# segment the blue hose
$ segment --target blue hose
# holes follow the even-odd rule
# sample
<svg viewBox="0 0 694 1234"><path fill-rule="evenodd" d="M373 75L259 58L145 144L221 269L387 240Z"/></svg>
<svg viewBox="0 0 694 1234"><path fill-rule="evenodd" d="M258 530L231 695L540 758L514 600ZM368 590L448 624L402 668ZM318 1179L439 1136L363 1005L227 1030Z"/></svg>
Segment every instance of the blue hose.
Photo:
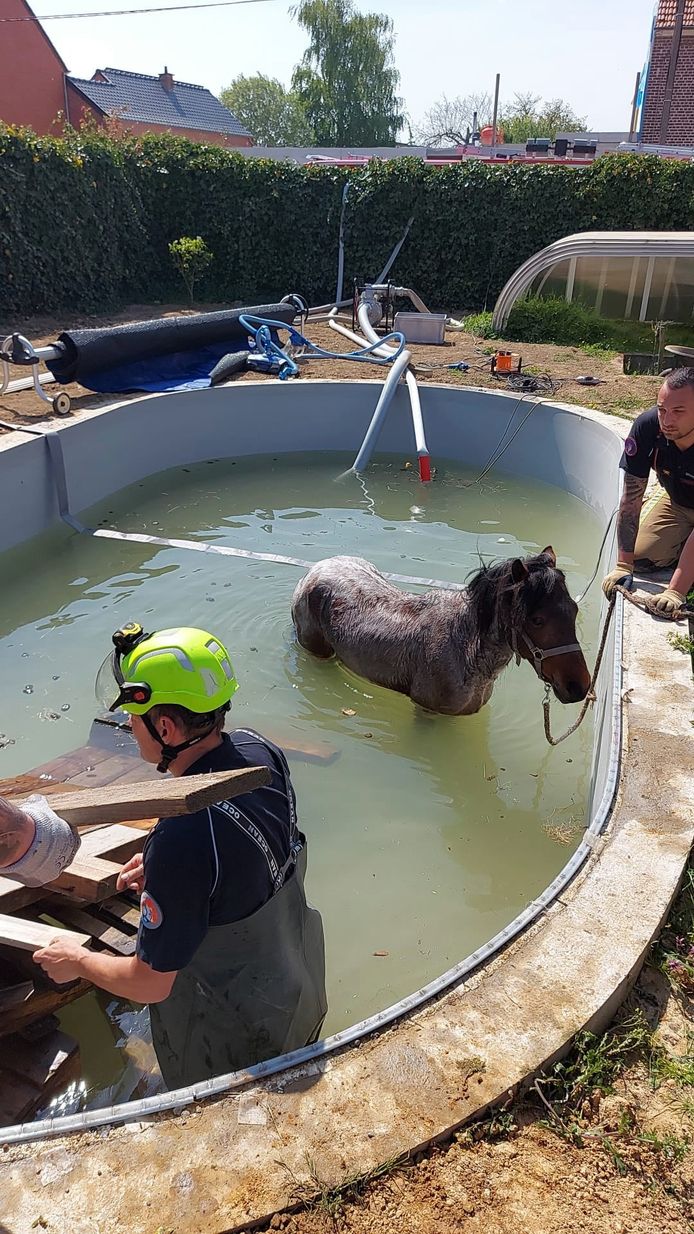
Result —
<svg viewBox="0 0 694 1234"><path fill-rule="evenodd" d="M290 344L306 348L317 358L325 358L375 363L381 365L389 365L401 354L405 346L405 336L400 332L392 332L376 342L351 352L341 353L330 351L320 347L308 339L293 327L284 322L261 318L250 315L240 315L239 320L254 340L256 348L262 351L270 364L279 363L279 378L283 380L298 374L299 370L297 365L278 344L273 341L271 331L287 331ZM397 349L387 357L374 356L373 352L391 340L397 343Z"/></svg>

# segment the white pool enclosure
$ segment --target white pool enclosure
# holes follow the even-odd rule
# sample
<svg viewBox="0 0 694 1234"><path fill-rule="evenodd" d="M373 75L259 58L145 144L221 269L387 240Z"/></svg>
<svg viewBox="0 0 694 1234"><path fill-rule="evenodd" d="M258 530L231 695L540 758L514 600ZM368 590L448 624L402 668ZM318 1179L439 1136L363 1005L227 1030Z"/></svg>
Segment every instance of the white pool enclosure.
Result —
<svg viewBox="0 0 694 1234"><path fill-rule="evenodd" d="M501 331L508 323L510 312L517 301L529 295L560 298L581 303L604 317L645 321L665 321L690 322L694 317L694 232L636 232L594 232L576 233L554 242L525 261L507 281L496 302L493 317L494 330Z"/></svg>

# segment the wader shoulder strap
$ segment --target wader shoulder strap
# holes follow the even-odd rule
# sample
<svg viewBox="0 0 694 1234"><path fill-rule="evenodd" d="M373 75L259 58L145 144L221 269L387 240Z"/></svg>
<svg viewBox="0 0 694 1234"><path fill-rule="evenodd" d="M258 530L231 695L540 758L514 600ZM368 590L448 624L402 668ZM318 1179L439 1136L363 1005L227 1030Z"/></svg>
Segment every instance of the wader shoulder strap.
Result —
<svg viewBox="0 0 694 1234"><path fill-rule="evenodd" d="M265 856L273 883L273 895L282 887L289 871L295 866L298 855L303 847L303 841L298 830L295 800L290 781L288 765L282 751L252 729L240 729L236 732L247 734L252 740L248 742L238 741L233 743L239 747L252 744L260 744L278 756L279 768L282 776L289 812L289 855L283 865L279 866L265 838L260 830L238 807L230 802L218 803L214 808L219 809L232 819Z"/></svg>

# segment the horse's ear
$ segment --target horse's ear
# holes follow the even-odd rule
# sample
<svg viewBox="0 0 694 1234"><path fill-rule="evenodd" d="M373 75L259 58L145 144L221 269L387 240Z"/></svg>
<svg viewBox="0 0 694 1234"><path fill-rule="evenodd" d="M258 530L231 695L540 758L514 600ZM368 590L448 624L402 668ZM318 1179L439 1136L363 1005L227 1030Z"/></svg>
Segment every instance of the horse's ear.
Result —
<svg viewBox="0 0 694 1234"><path fill-rule="evenodd" d="M548 544L542 551L542 555L548 556L550 558L552 566L556 566L556 555L554 550L552 546Z"/></svg>
<svg viewBox="0 0 694 1234"><path fill-rule="evenodd" d="M522 559L513 559L511 567L511 574L513 582L518 584L524 582L528 575L528 571Z"/></svg>

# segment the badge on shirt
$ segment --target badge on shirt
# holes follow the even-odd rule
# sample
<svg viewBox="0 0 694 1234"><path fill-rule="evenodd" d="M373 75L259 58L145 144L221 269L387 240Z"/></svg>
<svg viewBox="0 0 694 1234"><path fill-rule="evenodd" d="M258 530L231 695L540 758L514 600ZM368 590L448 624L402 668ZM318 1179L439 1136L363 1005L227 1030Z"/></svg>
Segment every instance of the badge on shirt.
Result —
<svg viewBox="0 0 694 1234"><path fill-rule="evenodd" d="M148 892L142 891L140 906L141 910L141 922L144 927L150 929L156 929L163 923L163 914L155 899Z"/></svg>
<svg viewBox="0 0 694 1234"><path fill-rule="evenodd" d="M624 446L625 454L630 458L636 456L638 449L638 442L632 437L628 437L625 441Z"/></svg>

